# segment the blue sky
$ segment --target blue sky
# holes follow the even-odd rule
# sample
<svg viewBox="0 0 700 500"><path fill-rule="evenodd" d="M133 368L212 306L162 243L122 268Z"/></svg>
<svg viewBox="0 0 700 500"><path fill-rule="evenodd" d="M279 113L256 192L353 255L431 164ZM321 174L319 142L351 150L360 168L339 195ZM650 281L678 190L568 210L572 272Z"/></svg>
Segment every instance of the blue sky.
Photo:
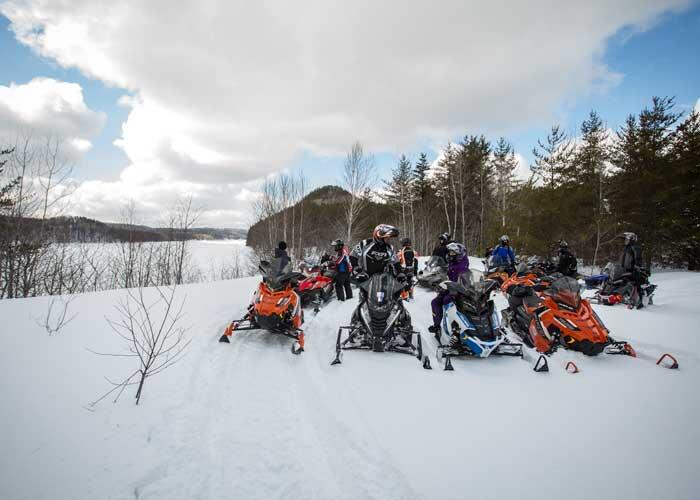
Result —
<svg viewBox="0 0 700 500"><path fill-rule="evenodd" d="M557 121L569 131L574 133L591 109L595 109L612 129L617 129L629 113L637 113L651 102L651 96L676 96L677 109L688 112L700 98L700 66L697 51L700 46L700 5L696 2L679 14L666 13L658 16L650 29L639 32L624 27L607 39L602 60L610 71L621 75L620 82L603 90L566 95L554 109L543 109L541 113L502 132L515 146L515 150L529 162L532 156L531 151L537 140L545 137L550 126ZM82 180L118 181L125 167L135 161L112 143L122 136L122 126L130 116L131 108L118 104L118 99L130 93L109 82L110 78L92 79L74 67L64 68L50 58L41 57L16 40L8 19L0 15L0 51L3 55L0 85L24 84L37 77L49 77L60 81L79 84L83 91L85 103L90 110L104 113L106 120L100 133L90 138L92 147L79 162L75 175ZM303 169L314 186L337 182L342 156L323 156L297 151L269 160L274 164L266 172L276 169ZM414 159L424 150L432 160L436 156L435 139L399 149L384 140L379 150L395 151L374 153L381 174L386 177L402 152ZM465 134L483 133L477 125L453 137L442 137L438 144L445 144L448 140L457 141ZM152 127L140 129L142 141L147 141L149 134L159 132ZM157 86L141 93L158 101L159 91ZM251 176L249 172L241 176L233 175L242 187ZM245 199L245 188L238 186L234 192L241 200ZM75 65L89 68L89 63L77 59ZM516 87L519 73L514 71L512 78ZM191 146L196 150L208 155L208 150ZM494 129L485 123L484 130ZM188 71L185 63L180 71ZM72 21L70 10L66 16ZM497 139L496 133L489 138Z"/></svg>

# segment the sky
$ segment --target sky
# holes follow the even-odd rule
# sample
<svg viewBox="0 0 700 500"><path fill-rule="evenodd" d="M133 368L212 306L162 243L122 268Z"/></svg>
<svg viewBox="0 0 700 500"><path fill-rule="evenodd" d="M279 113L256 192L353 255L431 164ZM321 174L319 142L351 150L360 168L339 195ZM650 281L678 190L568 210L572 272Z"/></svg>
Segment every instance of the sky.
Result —
<svg viewBox="0 0 700 500"><path fill-rule="evenodd" d="M630 113L637 113L656 96L675 96L678 110L688 112L700 104L700 3L688 0L635 0L572 2L484 2L459 0L440 2L352 2L326 1L282 2L171 1L9 0L0 4L0 140L10 145L20 131L61 137L79 185L71 197L71 213L113 222L132 200L143 223L157 224L175 201L191 195L203 211L200 224L218 227L245 227L253 221L251 207L261 180L276 173L303 171L313 187L338 182L345 152L356 139L374 156L381 175L386 178L402 153L415 160L422 151L433 161L443 146L472 133L511 140L521 162L519 175L527 176L533 147L556 122L573 135L590 110L596 110L614 131Z"/></svg>

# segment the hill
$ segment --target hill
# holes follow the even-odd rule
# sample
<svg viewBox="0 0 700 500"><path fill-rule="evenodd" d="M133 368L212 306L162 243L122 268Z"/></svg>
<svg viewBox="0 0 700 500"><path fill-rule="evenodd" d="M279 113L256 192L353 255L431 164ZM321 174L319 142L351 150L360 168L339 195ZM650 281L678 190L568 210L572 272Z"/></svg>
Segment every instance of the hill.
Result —
<svg viewBox="0 0 700 500"><path fill-rule="evenodd" d="M278 241L286 240L291 248L295 246L293 242L303 242L303 248L326 248L331 241L337 238L346 239L346 229L344 211L344 203L351 195L338 186L326 185L311 192L301 201L286 209L264 218L251 226L248 232L247 245L257 249L268 249L275 246ZM392 212L385 204L369 201L355 223L351 244L358 239L369 237L374 227L380 222L391 220ZM287 235L284 231L285 218L287 223Z"/></svg>
<svg viewBox="0 0 700 500"><path fill-rule="evenodd" d="M83 217L73 216L62 216L44 220L31 218L13 219L3 217L4 221L14 224L20 224L23 232L32 233L41 230L51 235L52 240L60 243L79 242L109 242L132 241L157 241L178 240L184 238L190 240L208 240L245 239L248 231L244 229L224 229L203 227L190 229L185 236L170 228L157 228L141 225L130 225L115 223L107 223Z"/></svg>

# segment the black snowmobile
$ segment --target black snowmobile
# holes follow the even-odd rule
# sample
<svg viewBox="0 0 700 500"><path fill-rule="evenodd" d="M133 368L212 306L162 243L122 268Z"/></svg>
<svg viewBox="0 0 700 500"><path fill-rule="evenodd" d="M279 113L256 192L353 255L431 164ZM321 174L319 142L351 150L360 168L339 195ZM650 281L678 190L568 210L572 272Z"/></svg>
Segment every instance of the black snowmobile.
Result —
<svg viewBox="0 0 700 500"><path fill-rule="evenodd" d="M447 262L442 257L433 255L428 261L423 269L418 272L417 281L419 286L432 289L438 286L442 282L448 279L447 274Z"/></svg>
<svg viewBox="0 0 700 500"><path fill-rule="evenodd" d="M378 273L359 283L360 302L353 314L350 326L339 327L336 345L336 356L331 365L341 364L343 350L358 349L367 349L376 352L396 352L412 355L422 361L424 369L431 369L428 356L423 357L421 334L413 330L410 315L403 305L401 294L406 288L406 284L399 282L390 272ZM342 340L344 330L348 336Z"/></svg>
<svg viewBox="0 0 700 500"><path fill-rule="evenodd" d="M613 305L620 302L626 304L629 308L640 307L644 304L645 297L647 305L653 305L653 296L658 285L649 283L649 272L645 269L639 269L641 297L639 297L635 286L635 281L631 272L625 272L623 268L620 264L609 264L606 268L608 279L603 281L601 289L596 293L595 298L600 304Z"/></svg>

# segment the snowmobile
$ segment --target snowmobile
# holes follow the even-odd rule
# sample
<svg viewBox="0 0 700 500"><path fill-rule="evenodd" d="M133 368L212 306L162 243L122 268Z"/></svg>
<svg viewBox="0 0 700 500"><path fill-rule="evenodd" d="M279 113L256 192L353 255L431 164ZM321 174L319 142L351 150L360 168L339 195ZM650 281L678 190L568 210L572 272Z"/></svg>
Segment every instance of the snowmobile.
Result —
<svg viewBox="0 0 700 500"><path fill-rule="evenodd" d="M487 279L481 271L471 270L469 280L465 282L457 282L445 281L439 286L454 297L454 301L444 306L441 327L435 336L439 346L436 353L437 359L445 369L451 370L451 357L466 356L486 358L492 355L505 355L522 357L522 344L509 342L500 321L491 296L493 291L498 290L498 281Z"/></svg>
<svg viewBox="0 0 700 500"><path fill-rule="evenodd" d="M331 270L325 263L320 265L316 265L308 268L308 274L298 284L297 292L300 298L302 307L313 304L316 313L321 307L332 299L334 292L334 279L335 271Z"/></svg>
<svg viewBox="0 0 700 500"><path fill-rule="evenodd" d="M644 304L645 297L648 306L653 304L653 296L657 286L649 282L649 273L644 269L639 269L641 284L641 297L639 297L634 282L633 275L629 272L625 272L620 264L611 264L608 268L608 278L602 282L601 289L596 293L595 298L599 304L612 305L619 303L625 303L629 308L640 307Z"/></svg>
<svg viewBox="0 0 700 500"><path fill-rule="evenodd" d="M486 272L486 279L496 281L499 286L503 284L511 275L513 270L509 264L504 262L500 259L493 255L490 255L487 260L483 261Z"/></svg>
<svg viewBox="0 0 700 500"><path fill-rule="evenodd" d="M331 365L341 364L343 350L356 349L367 349L377 352L395 352L408 354L414 356L423 362L423 367L430 370L430 361L427 355L423 358L421 334L413 330L410 314L406 310L400 297L407 285L397 280L391 272L385 271L363 280L358 280L360 292L360 303L353 314L350 326L341 326L338 330L336 345L336 356ZM347 337L343 340L343 332L347 332Z"/></svg>
<svg viewBox="0 0 700 500"><path fill-rule="evenodd" d="M294 289L305 276L298 272L287 272L276 276L272 270L277 267L263 260L259 267L263 278L256 291L246 314L242 319L233 321L229 324L218 342L230 343L229 339L235 332L245 330L263 329L275 334L285 335L295 340L291 348L292 354L300 354L304 349L304 333L301 327L303 323L303 312L299 296Z"/></svg>
<svg viewBox="0 0 700 500"><path fill-rule="evenodd" d="M600 318L595 312L588 301L580 297L580 286L576 280L570 277L562 276L556 279L538 295L532 286L514 285L507 290L509 305L502 313L504 323L529 347L534 348L540 353L551 354L561 347L593 356L604 352L608 354L624 354L636 356L634 349L626 342L619 342L614 340Z"/></svg>
<svg viewBox="0 0 700 500"><path fill-rule="evenodd" d="M417 282L419 286L432 289L447 279L447 262L441 256L432 256L427 262L424 268L418 272Z"/></svg>

